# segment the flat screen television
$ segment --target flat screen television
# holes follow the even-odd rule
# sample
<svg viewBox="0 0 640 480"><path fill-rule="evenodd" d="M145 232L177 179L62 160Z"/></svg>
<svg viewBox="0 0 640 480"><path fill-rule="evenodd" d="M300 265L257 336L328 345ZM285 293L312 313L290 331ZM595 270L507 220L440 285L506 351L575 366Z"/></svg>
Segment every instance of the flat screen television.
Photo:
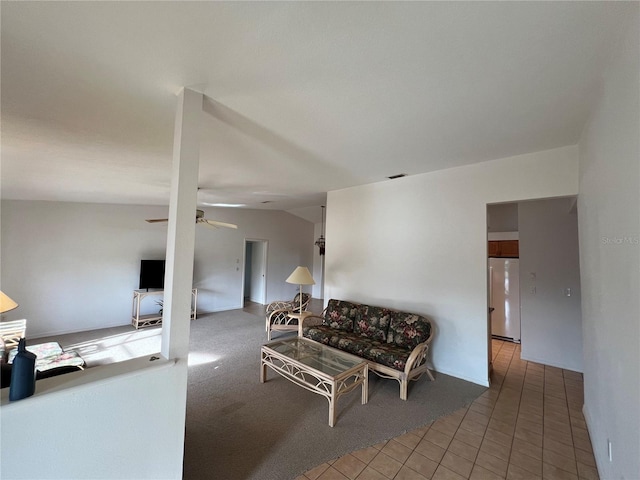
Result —
<svg viewBox="0 0 640 480"><path fill-rule="evenodd" d="M159 288L160 289L164 288L165 264L165 260L141 260L140 275L139 289Z"/></svg>

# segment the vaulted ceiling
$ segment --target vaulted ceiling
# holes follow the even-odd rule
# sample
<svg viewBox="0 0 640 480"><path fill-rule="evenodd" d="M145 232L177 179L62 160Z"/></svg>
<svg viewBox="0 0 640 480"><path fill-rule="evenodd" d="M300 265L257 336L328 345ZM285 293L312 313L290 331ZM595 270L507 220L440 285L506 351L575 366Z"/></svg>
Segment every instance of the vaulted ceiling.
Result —
<svg viewBox="0 0 640 480"><path fill-rule="evenodd" d="M419 173L577 143L612 48L631 5L622 2L80 2L3 2L1 14L2 198L138 204L168 204L176 92L185 85L206 95L201 132L200 203L242 203L251 208L298 209L322 204L327 191L383 180L390 175Z"/></svg>

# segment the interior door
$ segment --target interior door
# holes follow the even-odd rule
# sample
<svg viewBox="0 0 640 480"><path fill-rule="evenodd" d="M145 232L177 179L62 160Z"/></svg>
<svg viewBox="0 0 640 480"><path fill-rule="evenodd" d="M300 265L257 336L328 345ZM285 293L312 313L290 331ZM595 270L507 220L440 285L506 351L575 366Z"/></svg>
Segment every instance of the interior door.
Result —
<svg viewBox="0 0 640 480"><path fill-rule="evenodd" d="M266 276L267 252L268 242L265 240L250 240L248 238L245 242L245 251L244 286L243 301L245 296L249 298L250 301L264 305L266 302Z"/></svg>

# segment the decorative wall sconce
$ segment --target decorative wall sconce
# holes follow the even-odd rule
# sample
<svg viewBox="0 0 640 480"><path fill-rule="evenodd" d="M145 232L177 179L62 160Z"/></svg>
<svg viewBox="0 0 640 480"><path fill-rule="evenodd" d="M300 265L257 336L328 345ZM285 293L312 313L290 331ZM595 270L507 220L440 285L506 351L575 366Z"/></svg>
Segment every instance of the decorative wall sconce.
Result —
<svg viewBox="0 0 640 480"><path fill-rule="evenodd" d="M325 206L321 206L322 210L322 228L320 237L316 240L315 245L319 247L319 253L321 256L325 254L325 240L324 236L325 226Z"/></svg>

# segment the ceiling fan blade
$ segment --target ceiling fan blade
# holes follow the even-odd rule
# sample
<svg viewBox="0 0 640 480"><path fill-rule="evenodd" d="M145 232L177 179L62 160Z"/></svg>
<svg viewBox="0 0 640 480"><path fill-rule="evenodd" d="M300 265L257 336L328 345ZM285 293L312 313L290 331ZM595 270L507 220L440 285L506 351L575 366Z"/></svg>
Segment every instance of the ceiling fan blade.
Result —
<svg viewBox="0 0 640 480"><path fill-rule="evenodd" d="M146 219L145 221L149 223L153 223L166 222L169 220L167 219Z"/></svg>
<svg viewBox="0 0 640 480"><path fill-rule="evenodd" d="M205 219L203 218L199 218L198 220L197 218L197 223L201 223L207 226L215 228L219 228L220 227L236 229L238 228L237 225L218 221Z"/></svg>

